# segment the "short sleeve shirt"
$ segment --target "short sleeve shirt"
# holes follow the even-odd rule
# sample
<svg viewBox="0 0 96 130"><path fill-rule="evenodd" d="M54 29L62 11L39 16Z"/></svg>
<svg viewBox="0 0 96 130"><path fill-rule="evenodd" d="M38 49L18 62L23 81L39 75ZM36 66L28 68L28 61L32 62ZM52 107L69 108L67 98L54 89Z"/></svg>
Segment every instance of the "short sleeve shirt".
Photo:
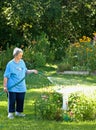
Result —
<svg viewBox="0 0 96 130"><path fill-rule="evenodd" d="M22 80L26 75L26 73L27 69L25 63L22 59L17 63L14 61L14 59L10 60L12 61L9 61L7 65L4 73L4 78L5 76L8 80L7 83L7 87L9 92L26 92L26 85L25 80L26 79ZM20 82L19 84L17 83ZM15 85L16 84L18 85ZM12 87L13 86L15 87Z"/></svg>

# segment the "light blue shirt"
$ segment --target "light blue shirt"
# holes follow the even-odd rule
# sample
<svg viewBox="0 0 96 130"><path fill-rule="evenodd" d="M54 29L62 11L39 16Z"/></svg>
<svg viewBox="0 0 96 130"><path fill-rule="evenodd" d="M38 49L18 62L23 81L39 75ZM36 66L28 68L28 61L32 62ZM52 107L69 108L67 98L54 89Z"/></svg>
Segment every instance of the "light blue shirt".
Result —
<svg viewBox="0 0 96 130"><path fill-rule="evenodd" d="M23 60L21 59L17 64L14 60L13 58L11 61L9 61L7 65L4 73L4 77L8 78L7 87L10 93L11 92L26 92L26 86L25 79L21 82L19 81L22 80L26 75L26 73L27 69L25 64ZM17 84L16 86L12 87L13 85ZM20 82L19 84L16 83Z"/></svg>

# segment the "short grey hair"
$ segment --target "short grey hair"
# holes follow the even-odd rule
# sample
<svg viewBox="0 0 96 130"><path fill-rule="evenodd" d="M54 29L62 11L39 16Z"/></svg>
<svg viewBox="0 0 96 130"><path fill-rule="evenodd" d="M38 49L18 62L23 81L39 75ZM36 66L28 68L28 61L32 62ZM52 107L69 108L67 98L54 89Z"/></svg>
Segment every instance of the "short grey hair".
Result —
<svg viewBox="0 0 96 130"><path fill-rule="evenodd" d="M20 53L23 53L23 50L20 48L16 47L15 49L14 47L13 54L14 58L16 56Z"/></svg>

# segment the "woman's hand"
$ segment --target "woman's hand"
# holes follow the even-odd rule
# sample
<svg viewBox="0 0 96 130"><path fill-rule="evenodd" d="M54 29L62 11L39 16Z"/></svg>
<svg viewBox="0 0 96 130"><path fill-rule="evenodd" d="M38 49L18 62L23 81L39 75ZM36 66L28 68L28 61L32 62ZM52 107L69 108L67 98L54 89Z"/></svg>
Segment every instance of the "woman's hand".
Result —
<svg viewBox="0 0 96 130"><path fill-rule="evenodd" d="M38 74L38 71L34 69L30 70L27 70L27 74L34 73L34 74Z"/></svg>
<svg viewBox="0 0 96 130"><path fill-rule="evenodd" d="M7 94L8 90L7 87L4 87L4 92L6 92Z"/></svg>
<svg viewBox="0 0 96 130"><path fill-rule="evenodd" d="M33 71L32 69L33 73L38 74L38 71L34 69Z"/></svg>

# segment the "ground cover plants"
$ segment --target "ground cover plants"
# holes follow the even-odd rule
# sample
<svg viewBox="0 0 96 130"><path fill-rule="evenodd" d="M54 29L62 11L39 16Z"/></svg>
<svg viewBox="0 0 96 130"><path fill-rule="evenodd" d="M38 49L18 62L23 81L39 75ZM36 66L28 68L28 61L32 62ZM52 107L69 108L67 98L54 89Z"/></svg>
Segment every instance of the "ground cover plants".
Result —
<svg viewBox="0 0 96 130"><path fill-rule="evenodd" d="M34 109L34 102L39 99L39 97L45 93L48 88L52 89L54 86L53 84L49 83L50 82L46 79L47 78L40 74L36 76L34 75L30 75L27 79L26 77L27 85L27 90L25 102L24 112L26 115L27 116L23 118L19 118L15 117L14 120L9 120L7 117L7 98L6 94L2 95L0 98L0 129L3 130L7 130L8 128L11 130L33 130L55 130L53 129L59 130L63 129L64 130L92 130L90 129L96 130L96 123L95 119L94 121L73 121L73 122L62 120L61 121L44 119L38 118L36 117ZM51 66L47 66L47 67L40 69L42 68L37 69L39 70L47 76L49 76L53 77L54 82L56 78L56 84L60 84L60 83L66 86L66 87L70 85L71 86L78 84L83 85L86 87L89 86L91 87L96 85L96 77L94 76L86 76L60 75L56 74L56 68L55 68ZM0 75L0 93L2 90L3 72L1 72ZM72 106L70 107L73 107L72 109L75 107ZM78 109L78 107L76 106L77 108L75 109ZM74 95L72 96L73 97L74 97ZM69 81L70 79L70 83ZM79 106L80 108L80 105Z"/></svg>

